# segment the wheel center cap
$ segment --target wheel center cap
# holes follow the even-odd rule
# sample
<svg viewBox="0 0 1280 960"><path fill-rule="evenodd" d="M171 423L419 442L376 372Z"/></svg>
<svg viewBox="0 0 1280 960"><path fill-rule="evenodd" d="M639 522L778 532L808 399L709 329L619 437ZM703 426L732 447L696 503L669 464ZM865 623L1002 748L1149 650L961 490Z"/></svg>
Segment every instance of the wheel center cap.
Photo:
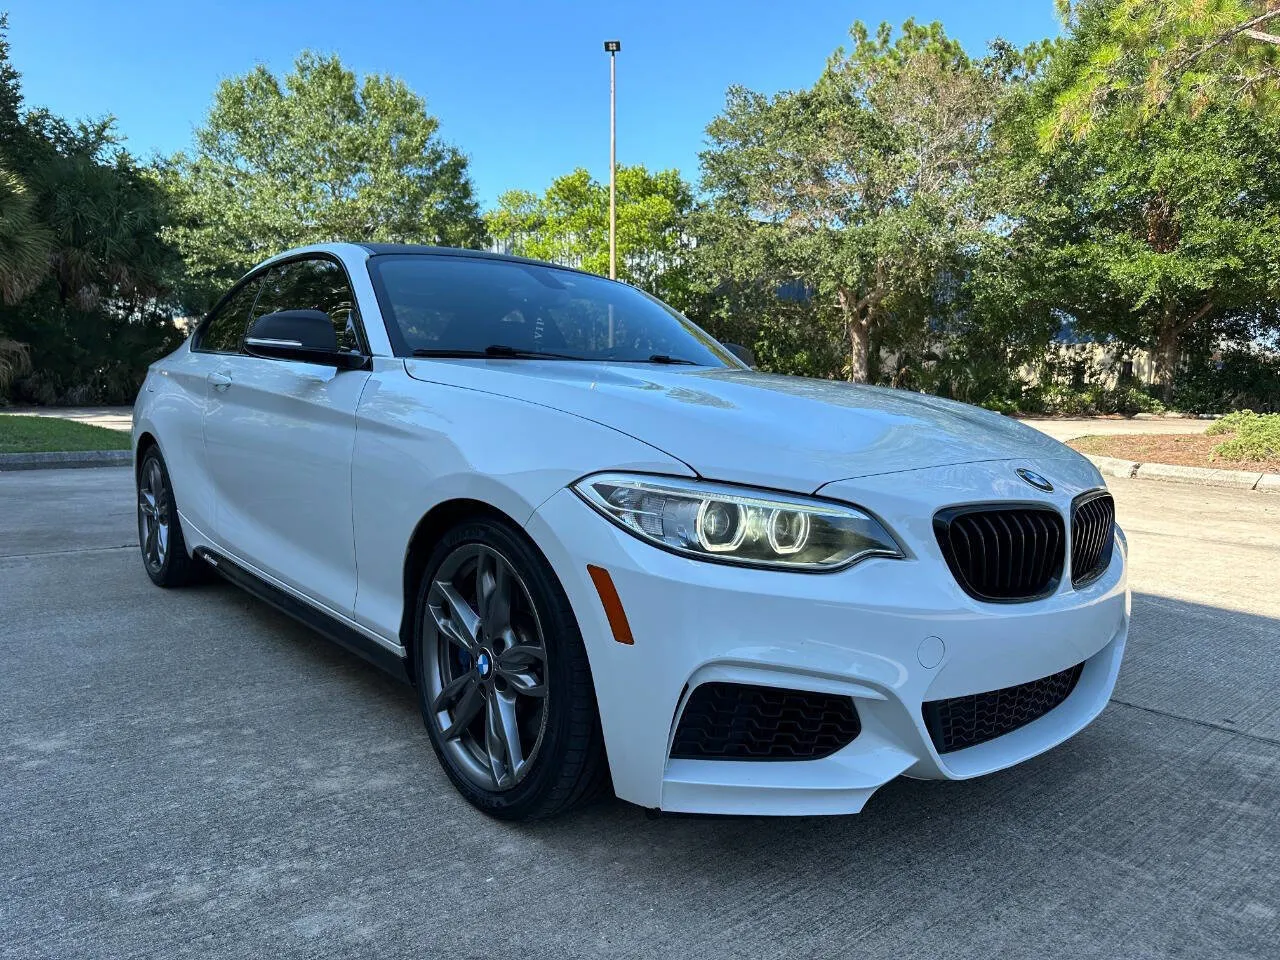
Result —
<svg viewBox="0 0 1280 960"><path fill-rule="evenodd" d="M491 672L492 664L491 656L488 651L482 651L477 655L476 662L476 668L478 673L481 678L487 678Z"/></svg>

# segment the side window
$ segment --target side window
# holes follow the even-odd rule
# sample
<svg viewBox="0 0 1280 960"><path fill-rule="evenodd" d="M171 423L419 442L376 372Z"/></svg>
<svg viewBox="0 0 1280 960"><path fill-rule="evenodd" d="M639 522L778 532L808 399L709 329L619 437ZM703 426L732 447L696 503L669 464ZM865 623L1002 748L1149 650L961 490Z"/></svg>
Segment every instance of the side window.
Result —
<svg viewBox="0 0 1280 960"><path fill-rule="evenodd" d="M252 311L252 319L277 311L306 309L319 310L328 314L334 327L339 349L358 352L362 350L354 309L354 297L341 267L329 260L311 259L290 262L274 268L267 274L262 291Z"/></svg>
<svg viewBox="0 0 1280 960"><path fill-rule="evenodd" d="M261 286L261 277L249 281L231 296L204 325L193 348L202 351L233 353L239 352L242 339Z"/></svg>

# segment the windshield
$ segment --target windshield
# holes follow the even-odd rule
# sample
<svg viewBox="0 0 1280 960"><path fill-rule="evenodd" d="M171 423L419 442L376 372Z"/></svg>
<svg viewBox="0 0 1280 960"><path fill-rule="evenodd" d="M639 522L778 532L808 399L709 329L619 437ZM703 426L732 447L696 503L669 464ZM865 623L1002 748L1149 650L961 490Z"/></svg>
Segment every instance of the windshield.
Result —
<svg viewBox="0 0 1280 960"><path fill-rule="evenodd" d="M393 338L399 333L398 354L436 355L545 356L558 359L635 362L683 362L715 367L740 366L739 362L711 337L674 310L635 288L588 274L521 262L452 256L388 255L372 257L369 263L377 294Z"/></svg>

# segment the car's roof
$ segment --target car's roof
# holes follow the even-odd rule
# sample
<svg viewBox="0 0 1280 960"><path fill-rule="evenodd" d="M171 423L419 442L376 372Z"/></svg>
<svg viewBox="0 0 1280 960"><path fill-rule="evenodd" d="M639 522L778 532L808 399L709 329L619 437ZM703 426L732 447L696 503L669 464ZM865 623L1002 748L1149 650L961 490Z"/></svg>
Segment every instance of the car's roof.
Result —
<svg viewBox="0 0 1280 960"><path fill-rule="evenodd" d="M368 243L360 243L356 245L366 250L372 256L397 255L424 255L460 257L503 261L549 267L576 272L584 272L574 268L531 258L482 250L410 244Z"/></svg>

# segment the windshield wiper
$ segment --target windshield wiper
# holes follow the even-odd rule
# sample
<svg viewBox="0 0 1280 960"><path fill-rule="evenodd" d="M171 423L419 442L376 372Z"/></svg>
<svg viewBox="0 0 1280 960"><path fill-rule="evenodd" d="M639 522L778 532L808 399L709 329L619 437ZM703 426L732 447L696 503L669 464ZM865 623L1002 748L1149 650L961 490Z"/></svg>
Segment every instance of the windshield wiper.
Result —
<svg viewBox="0 0 1280 960"><path fill-rule="evenodd" d="M414 357L431 358L497 358L583 360L588 359L580 356L532 350L518 349L507 345L493 344L481 349L465 349L443 348L438 349L424 348L415 349L411 352Z"/></svg>
<svg viewBox="0 0 1280 960"><path fill-rule="evenodd" d="M644 358L604 357L600 359L610 362L627 363L651 363L667 365L703 365L696 361L663 354L654 354Z"/></svg>

